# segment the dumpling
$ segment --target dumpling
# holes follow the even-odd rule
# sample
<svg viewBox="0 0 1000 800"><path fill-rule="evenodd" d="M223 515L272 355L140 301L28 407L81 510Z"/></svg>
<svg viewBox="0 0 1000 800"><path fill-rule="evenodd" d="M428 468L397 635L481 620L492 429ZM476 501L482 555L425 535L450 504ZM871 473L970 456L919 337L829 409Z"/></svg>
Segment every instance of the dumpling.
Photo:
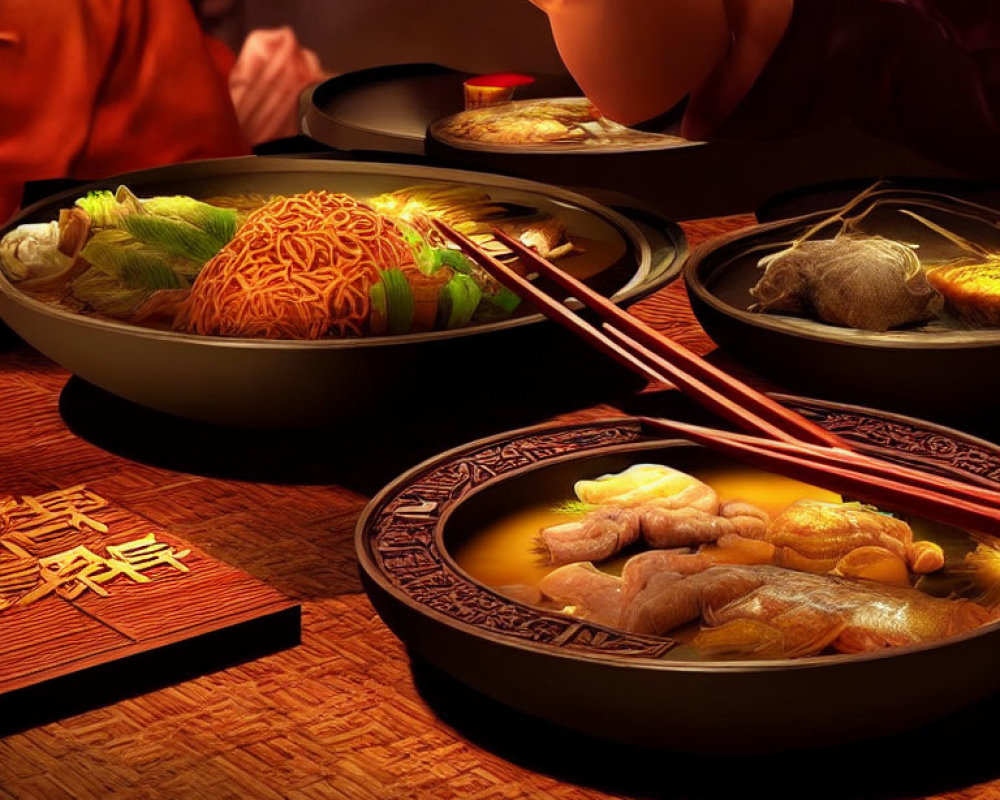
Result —
<svg viewBox="0 0 1000 800"><path fill-rule="evenodd" d="M943 299L937 290L930 285L925 272L912 249L901 243L879 236L847 234L831 239L805 241L762 259L759 265L766 269L760 280L749 292L757 301L749 310L761 312L785 312L814 317L826 323L874 331L882 331L931 319L942 310Z"/></svg>

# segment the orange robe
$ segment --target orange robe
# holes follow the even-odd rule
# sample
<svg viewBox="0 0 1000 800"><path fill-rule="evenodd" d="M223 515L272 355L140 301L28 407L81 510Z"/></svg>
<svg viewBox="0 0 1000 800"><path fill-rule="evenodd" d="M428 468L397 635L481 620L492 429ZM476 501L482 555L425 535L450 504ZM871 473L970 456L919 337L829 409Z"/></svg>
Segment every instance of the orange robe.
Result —
<svg viewBox="0 0 1000 800"><path fill-rule="evenodd" d="M25 181L61 177L94 179L129 170L192 159L238 155L250 152L238 125L223 71L200 29L187 0L5 0L0 6L0 222L7 219L19 204Z"/></svg>

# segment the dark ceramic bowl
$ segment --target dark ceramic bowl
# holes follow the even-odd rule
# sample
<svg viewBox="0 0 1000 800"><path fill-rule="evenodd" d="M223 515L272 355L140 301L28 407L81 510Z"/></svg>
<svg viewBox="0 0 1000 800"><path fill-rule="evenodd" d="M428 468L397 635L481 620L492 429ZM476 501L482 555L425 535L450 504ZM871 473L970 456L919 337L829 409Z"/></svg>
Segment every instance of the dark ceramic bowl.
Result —
<svg viewBox="0 0 1000 800"><path fill-rule="evenodd" d="M371 501L357 525L356 547L366 591L385 622L411 649L462 682L525 713L596 735L642 745L708 753L786 750L821 746L897 732L974 703L1000 688L1000 621L931 645L896 648L874 653L782 660L723 662L672 660L663 638L624 633L590 622L516 602L483 585L458 565L453 553L471 532L510 511L565 499L574 481L650 460L693 467L719 457L689 443L651 438L637 421L627 418L595 423L529 428L476 442L433 458L403 475ZM851 407L785 398L789 404L868 451L977 481L1000 480L1000 449L981 440L912 419Z"/></svg>
<svg viewBox="0 0 1000 800"><path fill-rule="evenodd" d="M762 257L779 250L831 213L825 211L759 225L716 238L697 248L686 261L683 274L695 314L709 336L735 358L803 393L878 406L912 414L961 416L993 410L1000 388L1000 328L970 328L947 316L917 327L879 332L847 328L787 314L753 313L747 309L755 302L749 292L764 272L757 264ZM988 248L1000 251L1000 229L994 224L999 212L911 189L894 189L883 194L888 204L865 221L865 231L919 244L919 252L931 262L961 255L961 250L897 211L909 207ZM931 211L918 204L927 197L946 204L947 209Z"/></svg>
<svg viewBox="0 0 1000 800"><path fill-rule="evenodd" d="M585 347L537 314L463 329L397 336L309 341L248 339L191 335L156 330L75 313L29 297L0 275L0 318L33 347L88 382L135 403L184 418L237 426L282 428L342 424L392 397L404 401L418 395L424 403L497 399L518 386L537 392L571 392L583 378L627 382L621 371L609 371L600 361L588 375L593 360ZM594 241L597 262L588 281L620 303L630 303L663 286L678 273L686 244L678 226L641 210L615 210L559 187L493 175L413 165L271 158L238 158L178 165L127 174L58 194L23 211L0 234L21 223L47 221L88 190L126 184L141 196L181 193L203 198L241 193L291 193L317 189L345 192L364 197L421 183L454 182L483 188L495 198L556 213L573 235Z"/></svg>

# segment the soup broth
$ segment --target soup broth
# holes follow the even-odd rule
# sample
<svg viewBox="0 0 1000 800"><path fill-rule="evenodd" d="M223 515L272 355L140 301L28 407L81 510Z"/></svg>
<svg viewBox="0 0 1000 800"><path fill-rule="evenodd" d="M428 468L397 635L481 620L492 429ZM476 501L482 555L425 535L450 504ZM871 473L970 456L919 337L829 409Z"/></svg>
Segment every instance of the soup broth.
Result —
<svg viewBox="0 0 1000 800"><path fill-rule="evenodd" d="M500 514L451 544L450 550L458 565L479 582L511 597L510 587L534 587L560 566L548 563L538 546L539 533L544 528L583 519L585 510L573 510L573 488L570 482L563 494ZM843 500L838 494L785 477L745 467L735 467L711 463L682 469L714 489L721 504L738 499L763 509L773 519L798 501L841 504ZM926 520L909 520L915 542L926 540L941 546L946 565L934 573L911 576L911 584L920 591L936 598L963 598L977 600L983 596L983 586L970 578L965 558L980 544L973 536L953 528ZM732 655L705 655L690 645L690 640L704 628L695 622L673 629L666 635L680 644L665 654L667 660L730 660ZM628 558L651 548L639 541L608 558L593 563L603 573L619 577ZM559 611L548 599L538 604ZM588 479L598 477L595 473L580 476ZM826 649L822 654L832 654L834 650Z"/></svg>
<svg viewBox="0 0 1000 800"><path fill-rule="evenodd" d="M478 581L493 587L514 584L534 584L554 569L554 565L547 565L534 550L534 541L542 528L581 518L582 514L558 510L559 506L572 497L570 485L565 496L555 497L549 502L514 511L479 530L456 547L454 555L458 564ZM798 499L809 499L831 502L840 501L840 495L789 478L761 471L714 466L701 470L693 469L689 472L714 488L722 501L740 499L754 504L775 515ZM613 574L619 574L625 559L624 555L598 564L600 568Z"/></svg>

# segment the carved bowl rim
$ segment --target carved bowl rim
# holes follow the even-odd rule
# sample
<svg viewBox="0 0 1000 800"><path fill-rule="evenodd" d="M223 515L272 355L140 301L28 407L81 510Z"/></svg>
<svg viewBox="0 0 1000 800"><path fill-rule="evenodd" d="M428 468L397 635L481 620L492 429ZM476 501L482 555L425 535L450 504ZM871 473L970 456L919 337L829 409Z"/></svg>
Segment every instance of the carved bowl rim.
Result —
<svg viewBox="0 0 1000 800"><path fill-rule="evenodd" d="M828 669L887 659L899 659L925 652L949 648L974 639L1000 634L1000 619L966 632L928 643L895 647L867 653L827 655L792 659L721 661L677 661L648 656L615 654L522 639L485 626L460 620L418 601L387 576L372 551L374 524L391 501L432 471L478 451L548 433L632 427L641 435L639 420L629 415L582 422L545 423L491 435L452 448L422 461L393 480L369 501L359 518L355 532L355 546L360 568L368 578L396 601L455 632L546 657L652 671L715 674L778 672L789 670ZM541 459L492 477L468 490L445 508L434 524L432 537L438 562L484 594L519 609L580 624L580 620L557 612L540 610L498 594L459 567L446 548L443 534L451 516L464 503L495 484L560 463L593 456L670 446L701 447L685 439L651 437L599 446L583 447ZM918 432L941 436L954 445L960 443L992 453L1000 469L1000 445L946 426L900 414L853 405L773 393L773 397L799 408L858 414L879 421L913 427ZM894 452L905 460L925 464L921 459L894 448L881 447L872 442L857 441L866 451ZM938 465L942 472L979 477L943 462ZM623 633L607 626L586 622L588 628L619 636ZM634 637L652 642L665 637ZM991 480L979 479L981 483L996 485Z"/></svg>

